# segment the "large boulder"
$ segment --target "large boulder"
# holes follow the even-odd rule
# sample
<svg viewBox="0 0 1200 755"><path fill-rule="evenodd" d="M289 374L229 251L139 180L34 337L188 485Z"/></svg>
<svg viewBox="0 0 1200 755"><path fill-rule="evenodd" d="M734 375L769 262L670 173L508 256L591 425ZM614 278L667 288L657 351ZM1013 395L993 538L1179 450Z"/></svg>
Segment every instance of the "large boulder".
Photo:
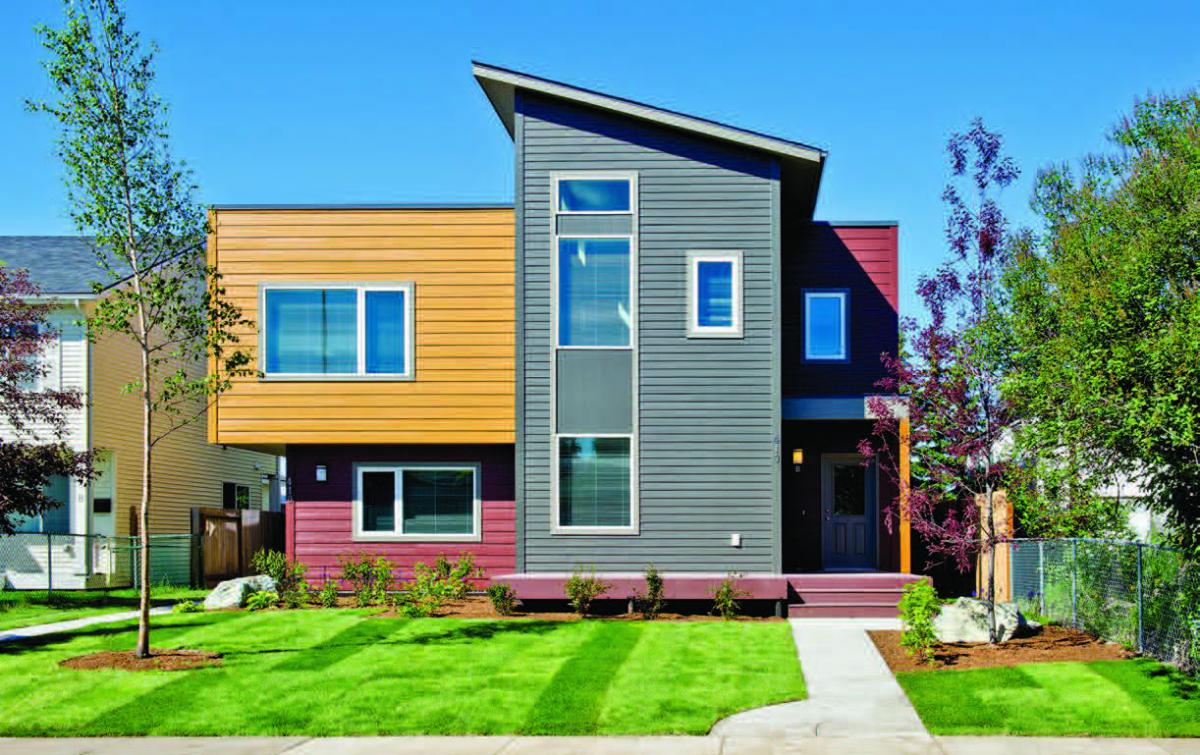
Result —
<svg viewBox="0 0 1200 755"><path fill-rule="evenodd" d="M247 596L253 592L266 591L276 591L276 583L272 578L266 575L257 575L223 581L216 586L204 600L204 610L216 610L242 607L245 603Z"/></svg>
<svg viewBox="0 0 1200 755"><path fill-rule="evenodd" d="M991 621L987 602L979 599L961 597L944 606L934 622L934 629L939 641L943 643L986 643L991 641ZM1020 632L1032 629L1013 602L997 603L995 607L998 641L1005 642Z"/></svg>

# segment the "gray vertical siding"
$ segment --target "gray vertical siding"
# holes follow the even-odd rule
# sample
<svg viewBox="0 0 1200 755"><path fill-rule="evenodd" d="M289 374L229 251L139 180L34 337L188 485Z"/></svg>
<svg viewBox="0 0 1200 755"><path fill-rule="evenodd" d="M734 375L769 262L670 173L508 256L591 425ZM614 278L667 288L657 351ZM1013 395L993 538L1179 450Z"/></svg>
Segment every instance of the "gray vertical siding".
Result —
<svg viewBox="0 0 1200 755"><path fill-rule="evenodd" d="M662 569L767 571L779 569L778 438L779 425L778 328L778 164L772 159L518 92L516 140L518 175L518 324L518 503L520 556L527 571L552 571L590 564L602 569L639 570L652 561ZM640 533L629 536L551 535L551 260L550 171L617 170L638 172L640 189L638 305ZM744 339L687 339L687 250L734 249L744 252ZM731 533L741 533L742 547L729 546Z"/></svg>

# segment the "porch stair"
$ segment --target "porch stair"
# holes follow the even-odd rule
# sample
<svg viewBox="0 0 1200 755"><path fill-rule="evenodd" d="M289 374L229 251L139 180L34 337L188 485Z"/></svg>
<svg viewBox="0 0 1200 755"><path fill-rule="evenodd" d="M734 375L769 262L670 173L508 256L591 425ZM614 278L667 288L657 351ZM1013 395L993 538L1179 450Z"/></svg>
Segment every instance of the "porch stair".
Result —
<svg viewBox="0 0 1200 755"><path fill-rule="evenodd" d="M873 572L828 572L822 573L787 575L789 587L788 616L798 618L895 618L904 585L922 579L919 575Z"/></svg>

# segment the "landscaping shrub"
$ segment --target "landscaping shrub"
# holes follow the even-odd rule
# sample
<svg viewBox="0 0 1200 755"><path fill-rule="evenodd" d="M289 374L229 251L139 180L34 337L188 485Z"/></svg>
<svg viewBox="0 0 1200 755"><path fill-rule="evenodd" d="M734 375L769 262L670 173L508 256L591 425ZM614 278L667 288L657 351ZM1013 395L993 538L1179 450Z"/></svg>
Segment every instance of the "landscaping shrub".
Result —
<svg viewBox="0 0 1200 755"><path fill-rule="evenodd" d="M926 579L904 585L902 597L898 605L902 622L901 644L909 655L918 657L922 662L932 663L934 659L934 648L938 643L933 624L934 620L941 611L941 602L932 584Z"/></svg>
<svg viewBox="0 0 1200 755"><path fill-rule="evenodd" d="M183 601L176 602L172 608L172 613L195 613L202 612L205 610L202 604L191 600L183 600Z"/></svg>
<svg viewBox="0 0 1200 755"><path fill-rule="evenodd" d="M442 592L448 600L462 600L470 590L470 578L482 578L483 570L475 566L473 554L468 552L461 554L458 560L452 564L444 555L439 554L435 561L432 578L440 583Z"/></svg>
<svg viewBox="0 0 1200 755"><path fill-rule="evenodd" d="M285 553L267 549L261 549L252 556L251 566L255 573L267 575L275 581L277 593L281 604L289 608L300 608L309 601L309 589L304 577L307 571L307 566L298 560L289 562Z"/></svg>
<svg viewBox="0 0 1200 755"><path fill-rule="evenodd" d="M513 589L510 585L503 583L494 583L487 588L486 592L495 611L500 615L506 616L512 614L515 609L517 600Z"/></svg>
<svg viewBox="0 0 1200 755"><path fill-rule="evenodd" d="M364 552L355 557L344 557L339 559L339 565L342 570L343 578L351 583L354 597L358 606L363 607L383 604L394 583L395 564L383 556L372 557Z"/></svg>
<svg viewBox="0 0 1200 755"><path fill-rule="evenodd" d="M338 584L336 580L326 579L315 594L315 601L321 606L325 608L333 608L337 606L338 590Z"/></svg>
<svg viewBox="0 0 1200 755"><path fill-rule="evenodd" d="M576 570L567 581L564 588L565 594L572 608L581 616L589 615L593 601L603 596L611 586L596 577L595 568L591 568L585 573L580 570Z"/></svg>
<svg viewBox="0 0 1200 755"><path fill-rule="evenodd" d="M664 584L661 576L654 564L648 564L644 572L644 576L646 584L646 592L644 596L636 596L634 601L637 609L642 615L645 620L655 620L661 612L664 604Z"/></svg>
<svg viewBox="0 0 1200 755"><path fill-rule="evenodd" d="M277 592L271 591L256 591L251 593L247 596L245 606L248 610L255 611L261 610L273 607L279 604L280 598Z"/></svg>
<svg viewBox="0 0 1200 755"><path fill-rule="evenodd" d="M731 620L737 617L741 611L740 599L747 598L750 594L736 587L736 580L741 576L736 573L730 573L713 591L713 613L720 616L725 620Z"/></svg>

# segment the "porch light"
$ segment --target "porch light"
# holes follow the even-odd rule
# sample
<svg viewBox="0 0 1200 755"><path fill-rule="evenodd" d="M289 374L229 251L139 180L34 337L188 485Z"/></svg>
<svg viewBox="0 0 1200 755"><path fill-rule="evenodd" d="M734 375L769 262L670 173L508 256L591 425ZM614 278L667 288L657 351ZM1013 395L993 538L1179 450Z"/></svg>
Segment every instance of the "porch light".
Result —
<svg viewBox="0 0 1200 755"><path fill-rule="evenodd" d="M792 454L792 461L795 466L799 466L803 464L804 460L804 452L802 448L794 448Z"/></svg>
<svg viewBox="0 0 1200 755"><path fill-rule="evenodd" d="M327 469L326 465L315 465L315 478L317 482L327 482Z"/></svg>

